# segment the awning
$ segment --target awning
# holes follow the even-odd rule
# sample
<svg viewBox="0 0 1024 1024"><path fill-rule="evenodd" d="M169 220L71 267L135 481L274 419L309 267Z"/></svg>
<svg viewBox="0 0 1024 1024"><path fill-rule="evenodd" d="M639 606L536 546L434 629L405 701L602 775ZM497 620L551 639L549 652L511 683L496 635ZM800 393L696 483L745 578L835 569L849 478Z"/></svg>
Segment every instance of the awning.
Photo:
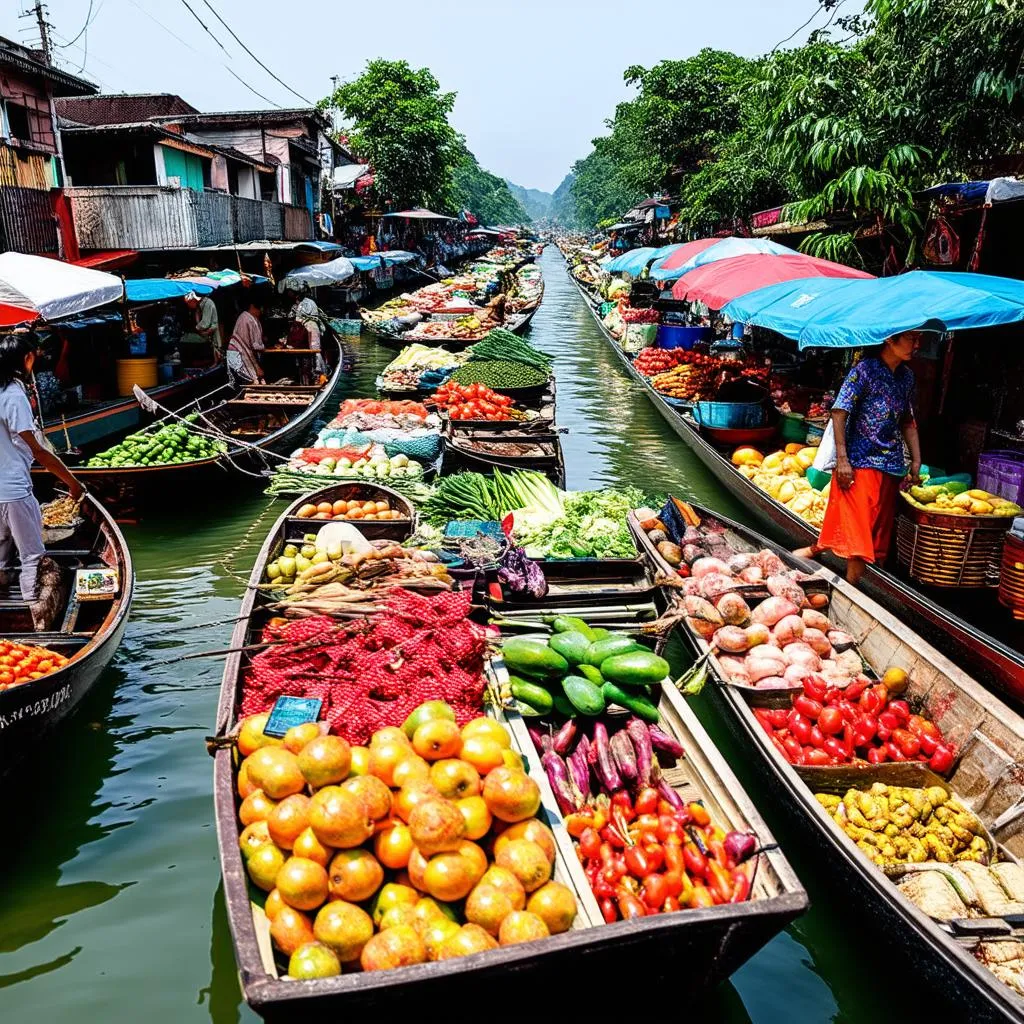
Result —
<svg viewBox="0 0 1024 1024"><path fill-rule="evenodd" d="M105 269L109 270L129 265L136 260L139 254L134 250L102 250L70 262L77 266L95 269Z"/></svg>
<svg viewBox="0 0 1024 1024"><path fill-rule="evenodd" d="M399 212L389 213L382 215L385 217L428 220L456 220L456 218L445 215L438 214L423 208L412 208L412 209Z"/></svg>
<svg viewBox="0 0 1024 1024"><path fill-rule="evenodd" d="M661 266L652 270L652 276L656 276L659 280L675 280L697 267L720 260L758 253L779 255L794 254L795 250L768 239L736 237L732 236L721 239L710 240L704 239L688 245L701 247L687 250L686 254L681 250L666 259Z"/></svg>
<svg viewBox="0 0 1024 1024"><path fill-rule="evenodd" d="M250 252L305 250L324 253L339 252L342 247L335 242L311 240L299 241L284 241L256 240L247 242L235 243L226 243L208 246L197 247L192 251L207 252L220 252L229 251Z"/></svg>
<svg viewBox="0 0 1024 1024"><path fill-rule="evenodd" d="M371 255L367 256L356 256L348 258L357 272L366 272L372 270L379 269L382 264L381 258L377 255Z"/></svg>
<svg viewBox="0 0 1024 1024"><path fill-rule="evenodd" d="M675 269L684 265L690 259L704 250L718 243L721 239L715 238L704 238L680 244L673 252L656 259L651 268L650 278L660 280L671 280L678 276Z"/></svg>
<svg viewBox="0 0 1024 1024"><path fill-rule="evenodd" d="M125 282L126 296L129 302L153 302L181 298L193 291L198 294L210 294L215 288L211 285L195 280L157 278L128 279Z"/></svg>
<svg viewBox="0 0 1024 1024"><path fill-rule="evenodd" d="M114 275L48 258L15 252L0 253L0 326L12 326L37 320L53 320L74 315L121 299L124 290L121 279Z"/></svg>
<svg viewBox="0 0 1024 1024"><path fill-rule="evenodd" d="M365 164L354 163L336 166L332 171L331 180L333 187L337 189L348 189L354 187L357 180L367 172L369 165Z"/></svg>
<svg viewBox="0 0 1024 1024"><path fill-rule="evenodd" d="M615 224L603 230L607 233L615 231L638 230L644 226L642 222L624 221Z"/></svg>
<svg viewBox="0 0 1024 1024"><path fill-rule="evenodd" d="M169 280L180 283L185 283L190 286L198 284L207 286L212 290L218 288L230 287L242 284L245 279L251 285L261 285L269 283L266 277L256 274L245 274L244 277L236 271L232 270L213 271L206 275L184 275Z"/></svg>
<svg viewBox="0 0 1024 1024"><path fill-rule="evenodd" d="M656 251L655 247L641 247L615 257L604 266L610 273L629 274L634 277L639 276Z"/></svg>
<svg viewBox="0 0 1024 1024"><path fill-rule="evenodd" d="M999 177L990 180L948 183L940 184L916 193L916 198L942 198L953 199L965 204L977 204L992 205L1002 202L1024 199L1024 181L1010 177Z"/></svg>
<svg viewBox="0 0 1024 1024"><path fill-rule="evenodd" d="M352 277L356 271L352 261L344 256L324 263L314 264L292 270L279 281L279 291L290 289L297 290L304 286L314 288L338 284Z"/></svg>
<svg viewBox="0 0 1024 1024"><path fill-rule="evenodd" d="M880 344L888 337L906 330L949 331L985 327L1024 321L1024 281L966 272L914 271L894 277L874 279L809 278L765 287L742 296L727 304L722 311L733 320L765 327L798 341L799 347L862 347Z"/></svg>
<svg viewBox="0 0 1024 1024"><path fill-rule="evenodd" d="M686 273L672 288L673 299L703 302L709 309L718 310L735 298L769 285L810 277L871 278L871 274L845 265L797 253L792 255L753 254L710 263Z"/></svg>
<svg viewBox="0 0 1024 1024"><path fill-rule="evenodd" d="M375 254L388 264L403 264L415 261L420 258L419 254L412 252L401 250L384 250Z"/></svg>

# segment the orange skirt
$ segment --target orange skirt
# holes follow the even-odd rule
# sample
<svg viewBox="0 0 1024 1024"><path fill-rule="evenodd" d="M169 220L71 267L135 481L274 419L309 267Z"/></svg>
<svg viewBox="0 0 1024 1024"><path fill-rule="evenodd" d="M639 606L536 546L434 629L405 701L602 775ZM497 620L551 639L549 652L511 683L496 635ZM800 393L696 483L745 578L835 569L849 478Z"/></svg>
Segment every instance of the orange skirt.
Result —
<svg viewBox="0 0 1024 1024"><path fill-rule="evenodd" d="M854 481L849 489L841 489L833 474L826 511L818 542L819 546L845 559L852 557L860 558L869 563L884 562L890 545L900 478L874 469L855 468Z"/></svg>

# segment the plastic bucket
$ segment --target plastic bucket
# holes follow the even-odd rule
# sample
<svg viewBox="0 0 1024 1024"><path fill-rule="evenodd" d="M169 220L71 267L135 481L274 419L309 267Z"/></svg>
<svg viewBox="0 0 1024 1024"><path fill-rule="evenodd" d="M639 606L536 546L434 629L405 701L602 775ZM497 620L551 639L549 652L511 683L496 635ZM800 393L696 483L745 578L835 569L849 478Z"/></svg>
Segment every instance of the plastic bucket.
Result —
<svg viewBox="0 0 1024 1024"><path fill-rule="evenodd" d="M174 365L170 363L162 363L158 365L158 379L159 383L164 384L172 382L174 377Z"/></svg>
<svg viewBox="0 0 1024 1024"><path fill-rule="evenodd" d="M133 392L133 388L136 384L145 389L155 387L158 382L157 357L152 357L146 358L117 359L117 375L118 395L123 396L130 396Z"/></svg>
<svg viewBox="0 0 1024 1024"><path fill-rule="evenodd" d="M807 425L803 415L796 413L782 414L780 429L780 436L784 441L796 443L806 443L807 433Z"/></svg>
<svg viewBox="0 0 1024 1024"><path fill-rule="evenodd" d="M676 326L665 324L661 324L657 332L657 347L664 349L692 349L697 342L713 340L713 330L708 327Z"/></svg>
<svg viewBox="0 0 1024 1024"><path fill-rule="evenodd" d="M763 403L713 402L698 402L694 408L694 417L701 426L722 429L758 428L765 425L766 411Z"/></svg>

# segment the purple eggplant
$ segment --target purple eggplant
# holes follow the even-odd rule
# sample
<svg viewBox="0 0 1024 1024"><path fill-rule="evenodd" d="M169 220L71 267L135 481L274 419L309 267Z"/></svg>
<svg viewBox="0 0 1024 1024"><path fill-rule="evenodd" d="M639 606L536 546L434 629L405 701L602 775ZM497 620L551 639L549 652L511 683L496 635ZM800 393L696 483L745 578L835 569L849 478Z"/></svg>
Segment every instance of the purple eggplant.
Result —
<svg viewBox="0 0 1024 1024"><path fill-rule="evenodd" d="M552 750L542 755L541 762L545 770L560 811L564 815L577 811L577 805L570 782L568 769L564 761Z"/></svg>
<svg viewBox="0 0 1024 1024"><path fill-rule="evenodd" d="M538 752L545 753L552 749L552 739L550 733L543 732L531 725L527 726L529 734Z"/></svg>
<svg viewBox="0 0 1024 1024"><path fill-rule="evenodd" d="M638 778L638 771L636 754L629 736L624 728L610 736L609 745L617 768L628 789L634 788Z"/></svg>
<svg viewBox="0 0 1024 1024"><path fill-rule="evenodd" d="M610 794L614 793L623 788L623 783L615 764L606 727L602 722L595 722L593 736L593 747L595 751L595 772L603 788Z"/></svg>
<svg viewBox="0 0 1024 1024"><path fill-rule="evenodd" d="M668 755L678 759L685 756L684 748L677 740L656 726L651 725L647 727L651 744L654 750Z"/></svg>
<svg viewBox="0 0 1024 1024"><path fill-rule="evenodd" d="M591 745L589 737L585 733L581 733L578 738L576 745L576 751L581 751L584 760L588 765L590 762L590 755Z"/></svg>
<svg viewBox="0 0 1024 1024"><path fill-rule="evenodd" d="M737 864L742 863L750 858L755 852L757 848L757 838L753 833L745 832L739 832L734 830L727 834L723 844L728 855Z"/></svg>
<svg viewBox="0 0 1024 1024"><path fill-rule="evenodd" d="M581 795L582 801L586 802L592 795L590 783L590 767L582 748L578 745L576 749L566 760L569 770L570 776Z"/></svg>
<svg viewBox="0 0 1024 1024"><path fill-rule="evenodd" d="M571 748L577 732L577 727L574 719L568 719L565 723L554 736L553 743L553 748L554 752L563 757L568 754Z"/></svg>
<svg viewBox="0 0 1024 1024"><path fill-rule="evenodd" d="M637 777L637 783L640 788L651 786L651 769L653 761L653 748L648 725L637 717L631 716L626 725L626 730L636 753Z"/></svg>
<svg viewBox="0 0 1024 1024"><path fill-rule="evenodd" d="M679 793L663 778L658 783L658 790L662 797L677 810L685 808L685 803Z"/></svg>

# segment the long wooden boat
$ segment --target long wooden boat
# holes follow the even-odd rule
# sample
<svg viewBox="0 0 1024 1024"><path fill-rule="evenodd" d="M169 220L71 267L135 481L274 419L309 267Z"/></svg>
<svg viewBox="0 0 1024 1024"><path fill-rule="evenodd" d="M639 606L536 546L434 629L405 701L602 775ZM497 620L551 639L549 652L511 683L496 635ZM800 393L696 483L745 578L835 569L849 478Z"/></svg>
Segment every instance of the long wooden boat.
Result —
<svg viewBox="0 0 1024 1024"><path fill-rule="evenodd" d="M1024 701L1024 652L1016 649L944 607L910 584L884 568L869 565L862 580L863 589L892 612L906 619L913 629L948 656L964 663L980 681L999 688L1020 701ZM759 519L788 539L795 546L806 546L818 538L816 530L736 471L729 460L704 437L696 423L669 399L655 391L605 327L588 299L588 305L602 335L630 377L642 386L647 397L677 435L681 438L721 484L755 513ZM838 560L829 560L830 565L839 566ZM585 299L587 293L576 283Z"/></svg>
<svg viewBox="0 0 1024 1024"><path fill-rule="evenodd" d="M573 929L540 941L510 946L455 959L378 972L354 972L331 978L300 982L285 980L272 952L260 893L250 889L238 844L235 750L225 741L236 727L246 661L245 645L258 637L268 615L257 590L265 563L282 545L288 522L300 503L296 502L279 519L259 551L225 666L217 714L214 789L217 832L227 908L243 994L252 1009L269 1021L293 1020L297 1011L341 1011L351 1019L408 1014L410 1006L491 1005L496 991L508 992L523 983L544 1000L545 1014L575 1012L579 1006L578 971L616 973L642 971L646 985L667 985L692 997L725 979L807 907L806 894L752 803L686 703L668 686L662 705L664 724L683 742L687 757L671 783L684 792L700 792L712 816L727 828L756 832L761 844L752 897L746 902L603 924L521 719L511 711L507 720L514 742L540 784L543 796L542 815L555 832L558 849L554 877L575 890L579 909ZM611 985L602 989L602 1009L625 1010L635 1005L635 986ZM301 500L314 503L334 490L330 488ZM498 658L487 669L497 675L504 669Z"/></svg>
<svg viewBox="0 0 1024 1024"><path fill-rule="evenodd" d="M51 732L72 716L97 681L119 646L126 627L134 591L134 566L125 540L109 512L89 496L80 507L82 522L70 537L49 546L40 568L40 601L45 607L45 629L36 630L30 606L21 600L15 571L10 573L7 585L0 589L0 642L40 646L69 658L66 665L36 680L0 689L0 777L29 764L32 755L42 753ZM118 591L98 600L79 600L76 594L77 571L104 568L117 570Z"/></svg>
<svg viewBox="0 0 1024 1024"><path fill-rule="evenodd" d="M850 785L867 789L873 781L911 786L928 786L940 780L917 762L863 767L794 768L777 750L755 716L756 688L732 685L715 655L710 656L713 696L740 739L756 750L782 803L801 826L819 854L818 863L833 872L845 895L844 908L862 908L880 942L886 942L884 961L894 969L909 967L905 982L916 991L921 980L933 989L921 997L930 1007L932 997L948 1002L961 1019L973 1021L1024 1021L1024 972L1016 990L1002 981L980 961L987 941L1021 940L1024 935L1015 918L1011 928L1000 920L980 919L945 926L927 916L850 840L815 797L815 791L843 794ZM1002 859L1024 859L1024 780L1018 768L1024 755L1024 719L880 605L831 571L798 558L753 531L698 506L693 506L701 517L719 520L734 551L772 550L790 566L815 575L817 584L827 587L829 620L853 637L868 671L879 679L889 667L903 668L911 679L904 699L932 719L959 751L953 770L946 780L950 789L978 816L999 847ZM672 571L632 518L631 525L642 546L663 571ZM683 626L682 630L699 653L708 653L708 646Z"/></svg>

